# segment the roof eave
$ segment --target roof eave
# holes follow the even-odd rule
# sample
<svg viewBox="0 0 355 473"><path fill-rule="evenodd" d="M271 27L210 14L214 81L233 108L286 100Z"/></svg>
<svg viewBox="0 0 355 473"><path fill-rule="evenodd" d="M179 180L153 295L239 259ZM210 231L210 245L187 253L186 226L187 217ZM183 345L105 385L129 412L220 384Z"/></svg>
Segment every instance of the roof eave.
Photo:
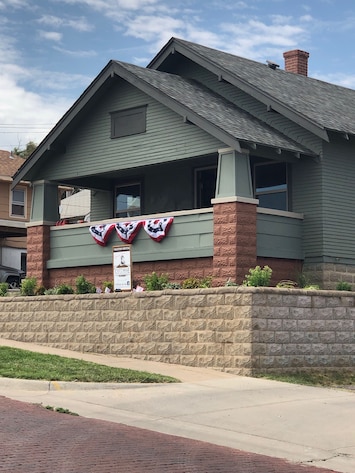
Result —
<svg viewBox="0 0 355 473"><path fill-rule="evenodd" d="M158 89L126 69L117 62L113 66L118 68L116 72L118 76L133 84L143 92L149 95L181 116L185 122L189 122L197 126L221 141L240 152L242 148L240 144L241 141L247 142L243 139L237 138L211 122L199 115L190 108L188 108ZM284 147L283 150L292 154L312 156L316 156L316 154L311 151L300 146L298 149L293 149ZM280 149L280 146L274 146L263 143L259 143L252 141L249 142L259 146L264 146L275 149Z"/></svg>
<svg viewBox="0 0 355 473"><path fill-rule="evenodd" d="M286 117L325 141L329 142L329 137L325 128L277 100L273 97L226 70L214 64L214 62L209 60L204 56L191 49L184 43L180 42L178 38L171 38L170 40L148 65L147 68L158 69L159 67L170 54L174 54L177 51L191 60L198 63L216 75L219 80L224 80L239 88L266 105Z"/></svg>

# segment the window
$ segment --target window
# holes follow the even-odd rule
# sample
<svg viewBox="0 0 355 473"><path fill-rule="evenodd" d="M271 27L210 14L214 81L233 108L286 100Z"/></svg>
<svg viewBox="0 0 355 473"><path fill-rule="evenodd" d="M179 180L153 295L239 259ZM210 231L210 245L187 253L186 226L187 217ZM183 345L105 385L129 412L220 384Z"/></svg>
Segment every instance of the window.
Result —
<svg viewBox="0 0 355 473"><path fill-rule="evenodd" d="M26 191L24 188L16 188L11 191L11 216L20 217L25 217L25 213Z"/></svg>
<svg viewBox="0 0 355 473"><path fill-rule="evenodd" d="M141 183L133 183L131 184L116 186L115 193L115 217L121 218L122 217L132 217L136 216L141 215Z"/></svg>
<svg viewBox="0 0 355 473"><path fill-rule="evenodd" d="M288 210L288 196L287 189L288 191L287 178L287 167L286 163L276 163L268 164L262 163L264 164L256 164L254 168L254 182L255 196L259 201L259 207L281 210Z"/></svg>
<svg viewBox="0 0 355 473"><path fill-rule="evenodd" d="M146 114L147 106L140 106L142 107L137 107L114 112L111 113L111 138L116 138L143 133L146 131Z"/></svg>
<svg viewBox="0 0 355 473"><path fill-rule="evenodd" d="M215 196L217 170L217 166L212 166L208 167L195 169L195 208L202 208L211 207L211 201Z"/></svg>

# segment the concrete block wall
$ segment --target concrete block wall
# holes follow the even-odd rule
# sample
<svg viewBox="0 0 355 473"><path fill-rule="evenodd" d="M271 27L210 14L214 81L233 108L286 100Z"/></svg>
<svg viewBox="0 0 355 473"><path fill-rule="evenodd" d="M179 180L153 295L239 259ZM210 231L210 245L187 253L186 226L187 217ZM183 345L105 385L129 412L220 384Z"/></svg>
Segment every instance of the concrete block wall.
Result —
<svg viewBox="0 0 355 473"><path fill-rule="evenodd" d="M30 342L82 352L108 353L115 355L194 366L209 367L238 374L248 375L263 372L317 369L349 370L355 367L355 293L315 291L310 292L291 289L231 287L207 289L127 293L2 298L0 302L0 337Z"/></svg>

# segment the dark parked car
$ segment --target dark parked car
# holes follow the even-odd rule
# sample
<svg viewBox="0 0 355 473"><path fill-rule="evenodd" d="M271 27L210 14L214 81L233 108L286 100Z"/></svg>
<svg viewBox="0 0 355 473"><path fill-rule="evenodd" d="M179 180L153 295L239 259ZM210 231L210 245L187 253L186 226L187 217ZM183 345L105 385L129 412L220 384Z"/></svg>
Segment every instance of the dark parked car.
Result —
<svg viewBox="0 0 355 473"><path fill-rule="evenodd" d="M21 281L25 276L24 272L15 268L0 265L0 282L5 282L9 284L9 288L15 289L16 288L20 287Z"/></svg>

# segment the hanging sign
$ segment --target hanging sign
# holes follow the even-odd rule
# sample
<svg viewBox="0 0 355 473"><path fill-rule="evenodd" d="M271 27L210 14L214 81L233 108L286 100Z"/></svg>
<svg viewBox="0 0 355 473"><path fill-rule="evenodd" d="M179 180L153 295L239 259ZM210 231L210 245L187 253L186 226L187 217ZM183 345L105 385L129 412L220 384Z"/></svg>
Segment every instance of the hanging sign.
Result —
<svg viewBox="0 0 355 473"><path fill-rule="evenodd" d="M114 292L123 291L131 291L132 289L131 252L131 246L113 246L113 265L114 287Z"/></svg>

